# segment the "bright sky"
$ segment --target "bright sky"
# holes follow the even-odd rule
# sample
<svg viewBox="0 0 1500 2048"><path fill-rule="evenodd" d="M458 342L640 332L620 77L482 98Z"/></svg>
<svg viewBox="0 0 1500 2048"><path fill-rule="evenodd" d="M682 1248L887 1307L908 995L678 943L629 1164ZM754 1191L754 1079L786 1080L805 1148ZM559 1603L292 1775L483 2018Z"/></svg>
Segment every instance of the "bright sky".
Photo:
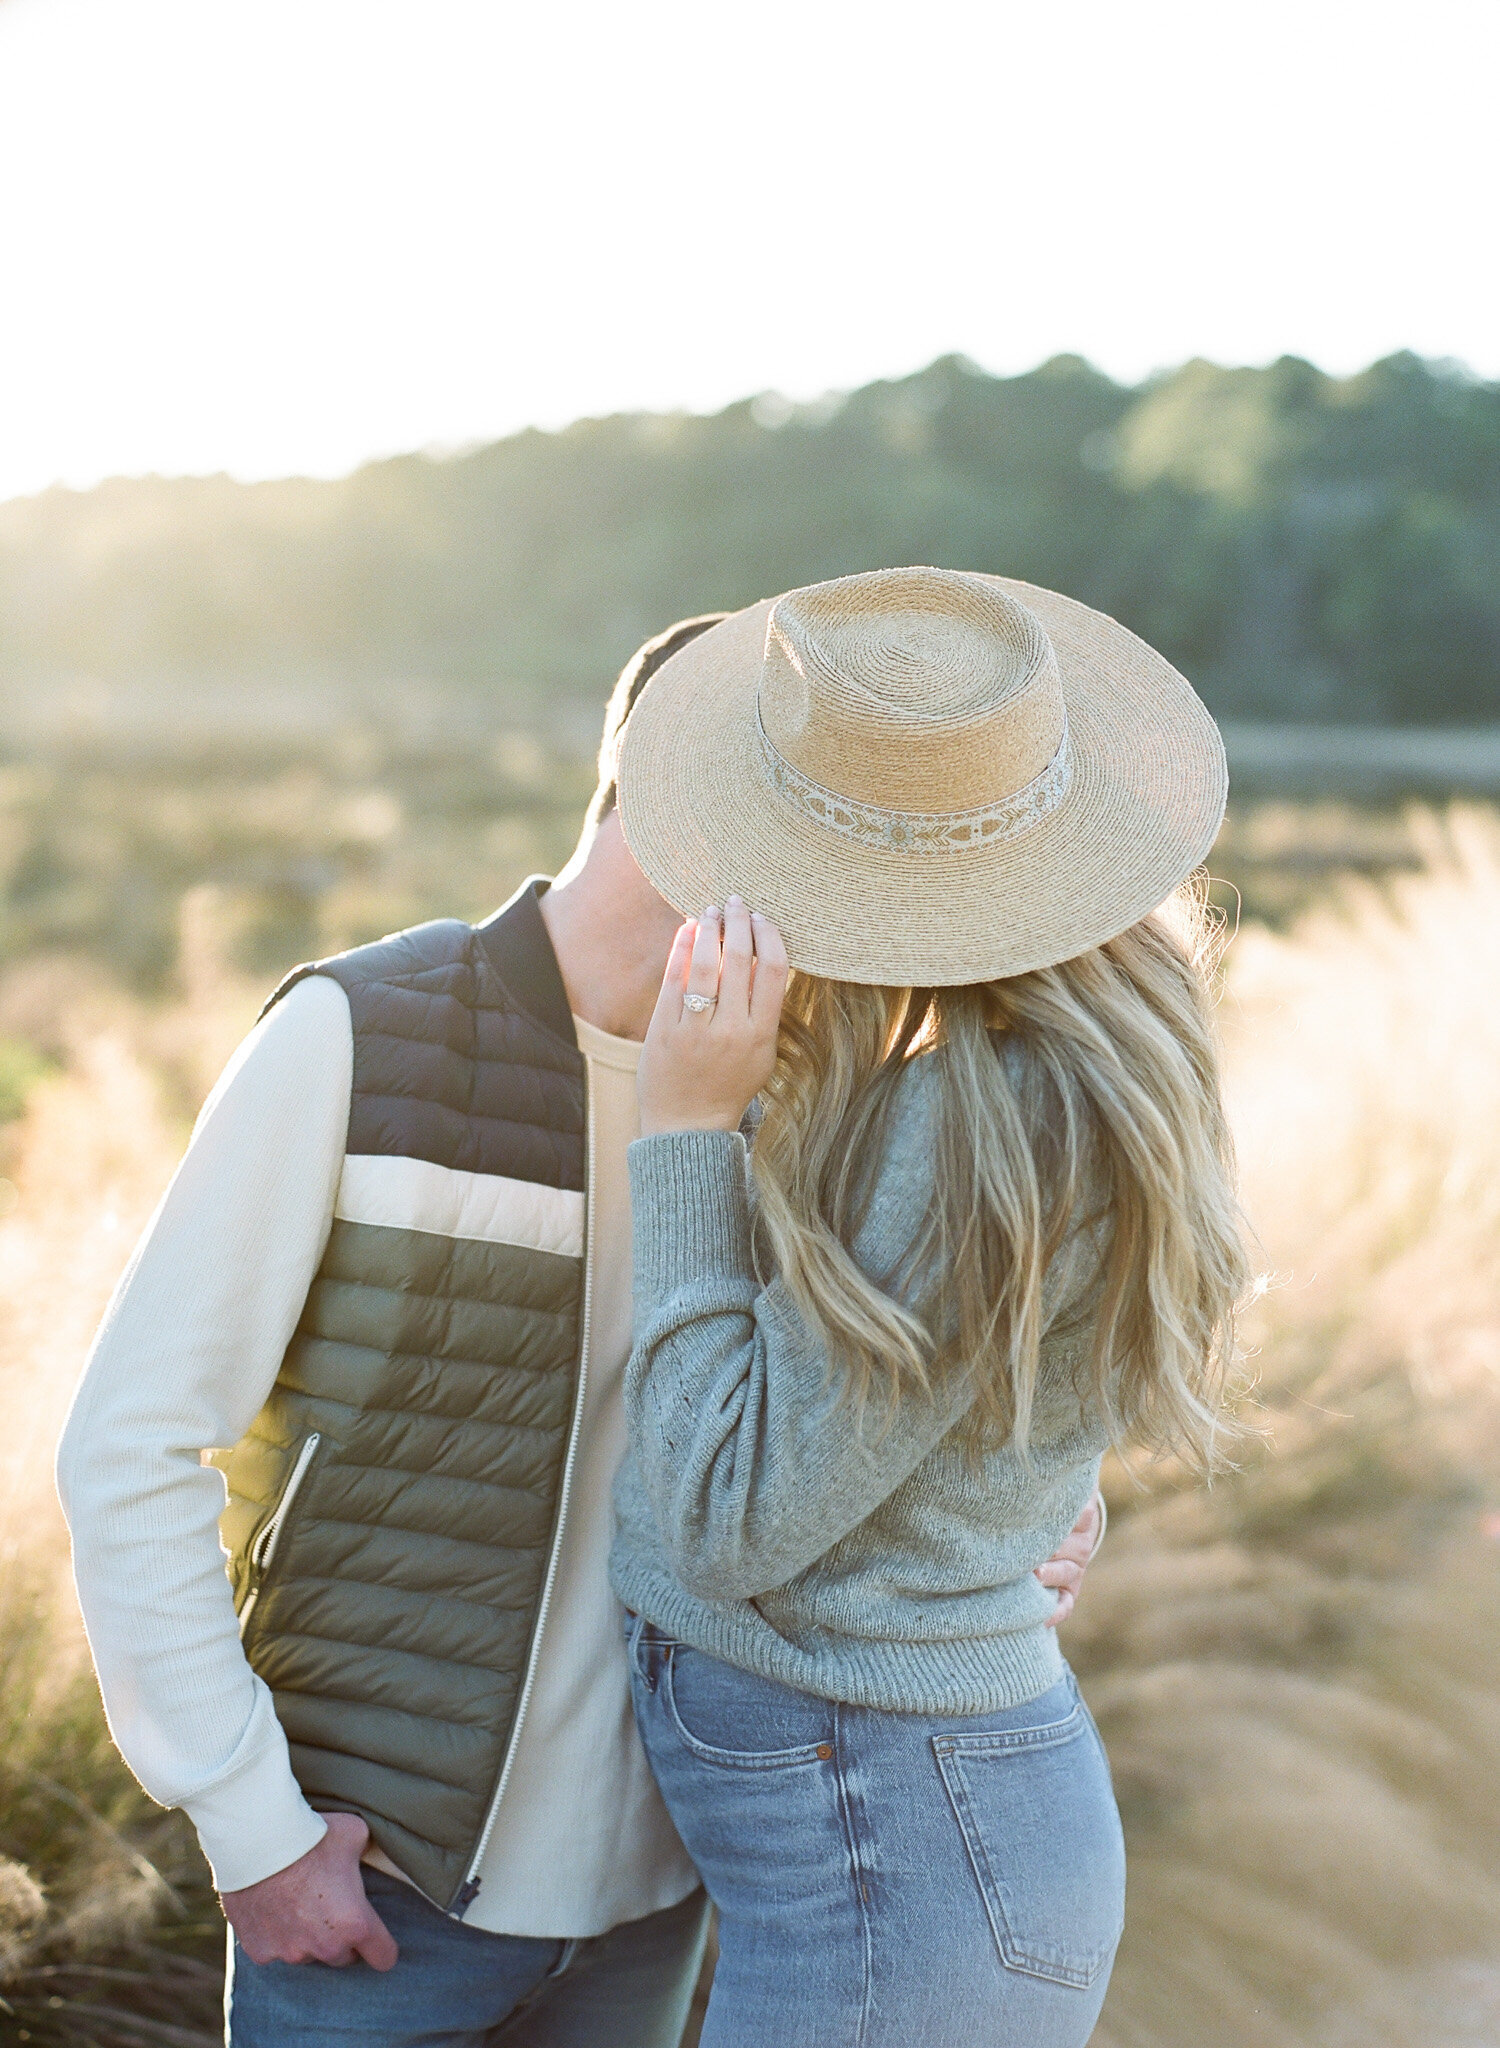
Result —
<svg viewBox="0 0 1500 2048"><path fill-rule="evenodd" d="M632 407L706 409L768 387L802 396L908 371L951 349L1005 371L1072 349L1129 378L1193 354L1255 363L1292 350L1342 372L1402 346L1500 375L1495 89L1500 43L1498 0L928 0L217 0L0 0L0 497L116 472L336 473L377 452L487 438L525 424Z"/></svg>

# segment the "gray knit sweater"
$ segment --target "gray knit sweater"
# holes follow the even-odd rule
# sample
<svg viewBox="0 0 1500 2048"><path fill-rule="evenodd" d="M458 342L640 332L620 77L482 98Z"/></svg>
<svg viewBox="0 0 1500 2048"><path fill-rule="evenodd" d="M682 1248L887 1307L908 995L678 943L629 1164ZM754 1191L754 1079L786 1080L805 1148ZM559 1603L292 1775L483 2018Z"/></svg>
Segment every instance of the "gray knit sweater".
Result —
<svg viewBox="0 0 1500 2048"><path fill-rule="evenodd" d="M623 1602L673 1637L741 1667L832 1699L890 1710L969 1715L1023 1703L1049 1689L1063 1669L1055 1632L1043 1626L1056 1600L1032 1575L1072 1528L1094 1486L1107 1432L1076 1388L1085 1383L1091 1328L1081 1309L1098 1266L1079 1241L1049 1277L1049 1311L1029 1460L1003 1445L974 1456L954 1431L974 1397L960 1373L932 1400L912 1396L861 1424L829 1375L828 1362L778 1278L762 1287L754 1272L746 1144L738 1134L685 1132L640 1139L631 1147L635 1344L625 1383L631 1446L615 1487L618 1524L610 1574ZM897 1098L869 1213L853 1251L867 1273L887 1272L910 1242L931 1195L934 1091L928 1056L912 1061Z"/></svg>

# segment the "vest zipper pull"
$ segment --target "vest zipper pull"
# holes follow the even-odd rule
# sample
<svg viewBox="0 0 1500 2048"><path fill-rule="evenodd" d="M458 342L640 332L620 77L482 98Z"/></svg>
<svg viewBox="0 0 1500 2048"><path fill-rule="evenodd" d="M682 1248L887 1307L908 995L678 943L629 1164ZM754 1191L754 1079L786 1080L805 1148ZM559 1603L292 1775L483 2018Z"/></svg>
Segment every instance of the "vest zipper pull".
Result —
<svg viewBox="0 0 1500 2048"><path fill-rule="evenodd" d="M468 1879L457 1894L449 1916L460 1920L480 1891L481 1881L476 1877Z"/></svg>

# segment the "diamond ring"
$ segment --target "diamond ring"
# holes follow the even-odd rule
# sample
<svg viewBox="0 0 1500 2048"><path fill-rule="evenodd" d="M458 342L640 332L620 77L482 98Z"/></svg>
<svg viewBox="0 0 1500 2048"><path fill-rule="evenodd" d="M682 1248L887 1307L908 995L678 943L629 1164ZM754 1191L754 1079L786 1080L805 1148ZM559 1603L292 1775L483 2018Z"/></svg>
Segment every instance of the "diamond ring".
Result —
<svg viewBox="0 0 1500 2048"><path fill-rule="evenodd" d="M696 1014L703 1014L711 1011L716 1007L717 997L689 992L683 996L684 1009Z"/></svg>

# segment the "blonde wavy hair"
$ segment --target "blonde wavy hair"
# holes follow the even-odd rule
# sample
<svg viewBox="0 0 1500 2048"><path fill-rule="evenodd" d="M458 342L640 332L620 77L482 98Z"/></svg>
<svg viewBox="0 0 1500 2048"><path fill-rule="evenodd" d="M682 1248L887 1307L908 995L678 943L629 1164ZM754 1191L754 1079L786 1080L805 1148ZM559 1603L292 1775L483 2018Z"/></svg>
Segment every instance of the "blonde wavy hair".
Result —
<svg viewBox="0 0 1500 2048"><path fill-rule="evenodd" d="M1211 999L1223 932L1196 877L1166 908L1071 961L991 983L934 990L873 987L793 975L784 1008L778 1062L753 1150L759 1245L826 1346L853 1403L882 1392L892 1402L958 1368L973 1366L979 1394L964 1426L973 1441L1007 1441L1026 1453L1036 1403L1040 1346L1061 1275L1085 1248L1087 1276L1064 1315L1093 1325L1087 1387L1115 1438L1211 1471L1235 1431L1224 1403L1238 1360L1234 1315L1251 1279L1219 1079ZM936 1080L934 1203L894 1270L869 1277L850 1252L870 1200L891 1106L908 1059L929 1053Z"/></svg>

